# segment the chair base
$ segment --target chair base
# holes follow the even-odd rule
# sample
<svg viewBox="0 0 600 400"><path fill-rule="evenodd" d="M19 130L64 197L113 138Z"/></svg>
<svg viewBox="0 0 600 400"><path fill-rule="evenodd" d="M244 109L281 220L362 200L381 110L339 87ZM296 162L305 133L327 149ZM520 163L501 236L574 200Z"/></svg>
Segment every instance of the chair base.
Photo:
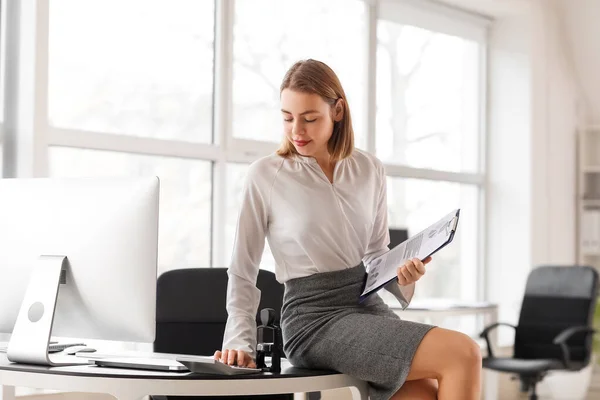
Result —
<svg viewBox="0 0 600 400"><path fill-rule="evenodd" d="M537 391L536 393L537 384L543 380L544 375L539 375L535 376L519 376L520 381L521 385L521 393L525 393L529 392L529 400L538 400Z"/></svg>

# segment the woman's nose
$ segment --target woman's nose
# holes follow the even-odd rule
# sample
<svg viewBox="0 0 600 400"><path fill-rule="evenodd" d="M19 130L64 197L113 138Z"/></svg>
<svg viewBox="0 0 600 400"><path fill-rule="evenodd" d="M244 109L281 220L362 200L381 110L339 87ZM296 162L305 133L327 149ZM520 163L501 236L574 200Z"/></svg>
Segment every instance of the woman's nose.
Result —
<svg viewBox="0 0 600 400"><path fill-rule="evenodd" d="M304 129L302 124L299 122L294 122L292 128L292 133L295 135L302 134L304 133Z"/></svg>

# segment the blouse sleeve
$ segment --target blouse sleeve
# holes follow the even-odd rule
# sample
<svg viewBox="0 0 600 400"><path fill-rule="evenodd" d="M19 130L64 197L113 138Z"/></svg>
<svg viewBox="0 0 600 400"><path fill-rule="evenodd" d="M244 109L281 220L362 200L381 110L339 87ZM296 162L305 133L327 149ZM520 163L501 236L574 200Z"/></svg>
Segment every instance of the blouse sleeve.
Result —
<svg viewBox="0 0 600 400"><path fill-rule="evenodd" d="M228 315L223 341L222 349L243 350L255 358L256 340L256 317L260 299L260 292L256 286L256 282L266 237L268 220L268 191L258 186L253 167L248 174L243 193L243 199L238 220L231 263L228 269L228 282L226 306Z"/></svg>
<svg viewBox="0 0 600 400"><path fill-rule="evenodd" d="M378 177L380 182L376 205L376 211L372 236L365 255L362 262L367 265L374 259L383 254L389 250L388 246L390 241L388 226L387 189L386 174L383 166L379 161L378 170ZM397 298L404 310L407 307L414 294L415 287L415 283L405 286L400 286L396 280L393 280L384 287Z"/></svg>

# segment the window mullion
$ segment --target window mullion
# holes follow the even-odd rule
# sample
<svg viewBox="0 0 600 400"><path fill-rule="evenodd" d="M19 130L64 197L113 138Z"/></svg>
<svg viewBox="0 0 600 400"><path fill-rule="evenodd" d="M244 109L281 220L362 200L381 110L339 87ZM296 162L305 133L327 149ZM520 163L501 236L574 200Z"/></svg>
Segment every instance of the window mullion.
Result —
<svg viewBox="0 0 600 400"><path fill-rule="evenodd" d="M50 21L49 0L40 0L36 2L37 10L36 9L35 43L35 57L34 104L34 108L33 112L35 136L34 149L34 176L48 176L49 171L48 158L48 104L49 72L49 29Z"/></svg>
<svg viewBox="0 0 600 400"><path fill-rule="evenodd" d="M376 64L377 42L377 25L378 1L366 1L367 35L367 45L366 92L366 104L367 116L365 125L366 141L366 150L372 154L376 154L376 74L377 68Z"/></svg>
<svg viewBox="0 0 600 400"><path fill-rule="evenodd" d="M478 185L480 186L485 184L485 177L483 174L473 173L462 173L437 170L411 167L403 165L385 164L386 174L391 177L422 179L446 182L452 182Z"/></svg>
<svg viewBox="0 0 600 400"><path fill-rule="evenodd" d="M233 52L233 36L234 0L215 0L215 55L214 60L215 64L214 91L214 113L213 136L219 147L217 160L213 165L212 223L211 230L212 234L211 244L212 248L211 267L225 267L224 253L226 216L227 174L227 159L226 154L231 151L232 119Z"/></svg>
<svg viewBox="0 0 600 400"><path fill-rule="evenodd" d="M167 140L152 138L102 133L52 127L48 127L46 133L48 146L57 146L121 152L159 156L182 158L205 160L217 160L219 157L219 146L207 144L186 142L175 140Z"/></svg>
<svg viewBox="0 0 600 400"><path fill-rule="evenodd" d="M234 0L219 0L215 2L216 6L215 10L215 55L214 60L215 64L214 107L214 132L215 142L219 144L223 149L227 150L230 146L232 131L232 95L233 73L233 34Z"/></svg>
<svg viewBox="0 0 600 400"><path fill-rule="evenodd" d="M488 94L487 90L488 70L488 50L487 43L480 44L479 65L479 137L478 160L479 171L485 179L488 169L487 165L489 160L488 156ZM478 227L478 250L477 259L482 267L478 269L478 300L487 300L489 296L488 289L489 277L488 264L486 261L487 247L487 228L489 219L488 216L487 199L488 193L486 180L482 186L480 193L478 215L479 220Z"/></svg>

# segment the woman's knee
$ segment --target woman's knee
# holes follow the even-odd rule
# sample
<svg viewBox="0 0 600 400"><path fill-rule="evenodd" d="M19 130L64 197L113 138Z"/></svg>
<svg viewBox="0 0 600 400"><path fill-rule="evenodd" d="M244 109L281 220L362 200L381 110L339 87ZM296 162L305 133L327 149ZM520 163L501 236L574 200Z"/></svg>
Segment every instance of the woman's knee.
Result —
<svg viewBox="0 0 600 400"><path fill-rule="evenodd" d="M481 352L478 344L468 336L460 332L439 328L435 328L426 334L418 348L412 363L409 375L409 380L413 380L425 378L430 378L441 379L444 375L456 373L471 373L481 369Z"/></svg>
<svg viewBox="0 0 600 400"><path fill-rule="evenodd" d="M466 362L473 365L477 367L481 367L482 361L482 356L480 347L478 343L473 340L473 339L466 335L462 334L464 336L463 341L464 339L464 350L465 354L464 357Z"/></svg>
<svg viewBox="0 0 600 400"><path fill-rule="evenodd" d="M457 367L462 368L460 369L471 371L481 369L482 359L481 351L479 345L471 338L469 336L459 332L452 332L451 345L449 342L449 363L448 367L453 369Z"/></svg>

